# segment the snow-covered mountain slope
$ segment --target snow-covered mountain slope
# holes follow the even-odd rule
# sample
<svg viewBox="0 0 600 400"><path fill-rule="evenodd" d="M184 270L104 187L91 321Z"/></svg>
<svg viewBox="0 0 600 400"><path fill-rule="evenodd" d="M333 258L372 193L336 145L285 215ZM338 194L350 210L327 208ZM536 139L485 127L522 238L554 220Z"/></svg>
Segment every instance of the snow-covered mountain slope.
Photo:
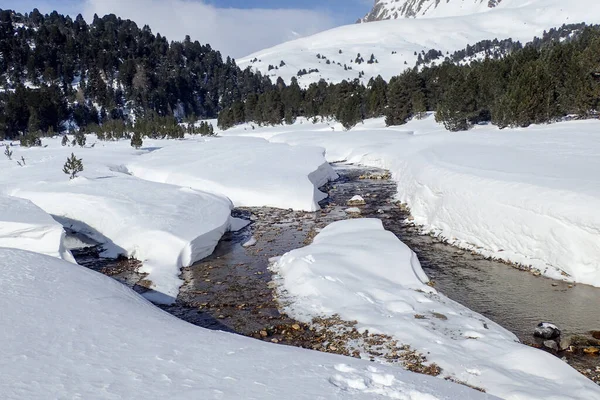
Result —
<svg viewBox="0 0 600 400"><path fill-rule="evenodd" d="M589 13L598 6L595 0L575 0L565 3L561 0L531 0L524 2L513 0L504 0L499 7L490 9L485 6L486 12L452 17L393 20L343 26L257 52L239 60L238 64L243 68L250 67L267 75L274 81L280 76L288 83L294 75L303 87L323 79L332 83L359 78L359 73L363 82L367 83L371 77L380 75L387 80L414 66L419 53L433 49L451 53L482 40L511 38L523 42L528 42L536 36L541 36L544 31L568 23L600 23L600 13ZM314 71L298 77L299 70ZM374 63L369 63L372 54Z"/></svg>
<svg viewBox="0 0 600 400"><path fill-rule="evenodd" d="M357 22L370 22L391 19L418 17L433 17L463 15L488 11L490 9L500 5L506 6L511 0L479 0L376 0L373 9L363 18Z"/></svg>

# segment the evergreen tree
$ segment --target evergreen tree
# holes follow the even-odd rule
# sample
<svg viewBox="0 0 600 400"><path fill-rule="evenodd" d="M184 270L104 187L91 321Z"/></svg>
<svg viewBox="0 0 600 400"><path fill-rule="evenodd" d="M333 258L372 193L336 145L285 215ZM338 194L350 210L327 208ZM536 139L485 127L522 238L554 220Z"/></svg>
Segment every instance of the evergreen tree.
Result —
<svg viewBox="0 0 600 400"><path fill-rule="evenodd" d="M10 149L9 145L5 145L5 149L4 154L9 160L12 160L13 151Z"/></svg>
<svg viewBox="0 0 600 400"><path fill-rule="evenodd" d="M135 149L139 149L143 144L143 139L141 134L139 130L135 130L131 138L131 146L135 148Z"/></svg>
<svg viewBox="0 0 600 400"><path fill-rule="evenodd" d="M387 126L405 124L412 114L411 99L411 94L409 84L409 76L407 71L398 77L391 78L388 88L387 105L385 112L385 122Z"/></svg>
<svg viewBox="0 0 600 400"><path fill-rule="evenodd" d="M75 133L74 139L77 145L83 148L85 146L86 142L86 137L83 131L81 130L79 130L79 131Z"/></svg>
<svg viewBox="0 0 600 400"><path fill-rule="evenodd" d="M71 180L75 178L77 174L83 171L83 166L82 159L77 159L73 153L68 157L66 162L63 167L63 172L68 175L69 175Z"/></svg>
<svg viewBox="0 0 600 400"><path fill-rule="evenodd" d="M69 142L69 139L67 135L65 135L67 134L63 135L61 143L62 146L67 146Z"/></svg>

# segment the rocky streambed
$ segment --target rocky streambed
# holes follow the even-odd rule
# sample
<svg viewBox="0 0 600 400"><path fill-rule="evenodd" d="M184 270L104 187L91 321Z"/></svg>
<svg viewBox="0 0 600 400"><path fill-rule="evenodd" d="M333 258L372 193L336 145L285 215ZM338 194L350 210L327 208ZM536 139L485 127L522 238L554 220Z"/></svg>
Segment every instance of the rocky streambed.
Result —
<svg viewBox="0 0 600 400"><path fill-rule="evenodd" d="M600 346L600 339L590 332L600 329L600 289L554 281L519 270L514 266L459 249L420 232L419 228L406 222L410 217L409 210L393 201L397 188L385 170L342 164L335 166L341 178L322 189L329 193L329 198L323 201L321 212L311 213L262 207L237 209L235 215L252 223L241 231L228 233L211 256L182 271L183 284L176 304L162 307L167 311L189 322L206 328L224 330L263 340L390 363L397 363L411 370L436 375L444 372L409 347L386 336L357 332L352 321L343 321L338 318L318 319L309 325L303 324L280 312L269 269L269 259L310 243L318 230L337 220L362 217L381 218L386 229L393 232L417 253L425 271L431 278L436 288L449 297L486 316L515 333L522 342L543 348L543 341L532 337L533 329L541 321L551 321L561 327L563 338L571 338L564 351L545 349L561 357L596 382L600 382L600 358L590 350ZM111 276L140 292L145 291L148 283L137 271L140 262L124 259L114 260L100 258L98 246L88 243L73 251L80 264ZM354 195L360 195L366 202L347 203Z"/></svg>

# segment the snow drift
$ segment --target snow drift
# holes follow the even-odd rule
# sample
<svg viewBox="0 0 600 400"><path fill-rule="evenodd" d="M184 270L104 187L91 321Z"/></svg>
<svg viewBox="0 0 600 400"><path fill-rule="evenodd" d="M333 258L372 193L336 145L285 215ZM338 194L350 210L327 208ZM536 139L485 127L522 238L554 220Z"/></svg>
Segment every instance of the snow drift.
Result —
<svg viewBox="0 0 600 400"><path fill-rule="evenodd" d="M319 210L318 202L327 196L317 188L338 177L324 157L324 149L310 146L295 147L284 144L276 144L255 138L219 138L203 142L188 143L177 146L171 146L142 156L127 164L127 169L135 176L146 180L183 186L221 194L230 198L236 206L268 206L310 211Z"/></svg>
<svg viewBox="0 0 600 400"><path fill-rule="evenodd" d="M371 120L349 132L333 131L325 124L292 126L287 132L268 136L271 141L300 145L308 143L326 148L328 161L347 161L390 170L398 184L398 199L408 204L416 223L456 245L490 256L534 267L550 277L600 286L600 217L596 211L600 205L600 160L597 155L600 151L600 122L594 120L566 122L515 129L499 129L492 126L479 126L468 132L449 133L430 116L426 119L410 121L406 126L385 128L383 119Z"/></svg>
<svg viewBox="0 0 600 400"><path fill-rule="evenodd" d="M103 244L110 256L124 255L144 262L141 271L149 274L148 279L153 282L153 293L148 295L153 300L159 302L171 302L176 298L180 284L179 269L211 254L222 236L229 227L231 204L228 199L215 195L177 187L149 182L122 175L113 175L99 179L77 178L73 181L45 183L21 184L20 188L12 190L12 195L30 200L42 209L60 219L63 224L85 234Z"/></svg>
<svg viewBox="0 0 600 400"><path fill-rule="evenodd" d="M280 258L272 267L279 277L276 282L287 313L308 323L313 317L338 315L346 321L358 321L358 329L389 335L427 355L428 360L442 366L444 376L450 375L471 385L484 388L490 393L505 399L600 399L600 388L559 359L545 352L520 344L514 335L486 318L447 298L425 284L427 279L415 254L392 233L384 230L381 221L376 219L354 219L334 223L323 229L309 246L291 251Z"/></svg>
<svg viewBox="0 0 600 400"><path fill-rule="evenodd" d="M65 233L62 225L55 221L52 217L29 201L15 197L0 195L0 247L14 248L28 250L74 262L73 256L65 247L64 243Z"/></svg>
<svg viewBox="0 0 600 400"><path fill-rule="evenodd" d="M169 398L188 399L354 399L463 400L495 399L493 397L453 383L355 359L271 344L231 334L199 328L178 319L155 307L137 294L114 280L76 265L45 256L20 250L0 248L0 310L0 351L3 355L0 390L4 399L37 399L60 398L111 399L134 398L159 399Z"/></svg>

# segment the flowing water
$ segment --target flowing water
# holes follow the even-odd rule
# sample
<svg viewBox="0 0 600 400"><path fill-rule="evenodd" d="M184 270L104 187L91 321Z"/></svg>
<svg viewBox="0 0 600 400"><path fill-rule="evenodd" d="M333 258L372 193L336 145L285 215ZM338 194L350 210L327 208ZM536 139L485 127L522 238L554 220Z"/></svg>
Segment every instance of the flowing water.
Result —
<svg viewBox="0 0 600 400"><path fill-rule="evenodd" d="M360 217L380 218L385 226L416 252L425 271L440 292L503 326L517 335L523 343L536 344L532 334L535 326L542 321L555 323L567 335L589 335L589 331L600 330L600 289L589 286L556 281L534 275L441 242L435 238L420 233L419 228L405 222L410 216L407 210L393 201L397 188L395 183L387 178L387 171L338 163L335 167L341 178L321 189L329 193L329 198L321 203L322 211L311 213L263 207L236 209L237 216L253 221L250 225L239 232L229 233L222 239L213 255L182 271L183 284L177 303L164 309L190 322L207 328L225 330L272 341L315 349L315 333L302 325L280 313L271 286L271 274L268 269L270 258L307 244L319 229L337 220L358 217L347 213L347 201L355 195L361 195L367 202L361 207ZM147 285L136 269L139 263L131 260L109 260L99 257L97 247L74 250L74 255L81 264L112 276L142 293ZM600 378L600 357L564 352L559 355L590 377ZM256 243L244 248L252 237Z"/></svg>

